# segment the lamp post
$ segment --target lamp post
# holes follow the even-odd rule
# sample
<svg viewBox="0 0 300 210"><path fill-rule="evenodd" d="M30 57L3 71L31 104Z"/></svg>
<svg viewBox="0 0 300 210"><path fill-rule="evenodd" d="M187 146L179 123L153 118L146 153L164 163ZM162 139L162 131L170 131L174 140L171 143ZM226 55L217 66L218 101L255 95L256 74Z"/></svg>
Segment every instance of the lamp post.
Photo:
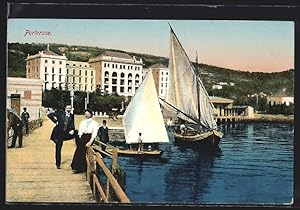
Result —
<svg viewBox="0 0 300 210"><path fill-rule="evenodd" d="M74 109L73 106L74 96L74 92L72 89L70 92L71 106L72 108L71 113L73 114Z"/></svg>

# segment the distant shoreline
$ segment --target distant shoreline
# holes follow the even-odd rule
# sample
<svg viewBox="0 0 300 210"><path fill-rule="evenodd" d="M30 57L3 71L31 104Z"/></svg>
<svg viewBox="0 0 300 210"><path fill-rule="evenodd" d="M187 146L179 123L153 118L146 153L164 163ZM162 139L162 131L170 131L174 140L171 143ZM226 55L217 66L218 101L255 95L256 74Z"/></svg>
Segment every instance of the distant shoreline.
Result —
<svg viewBox="0 0 300 210"><path fill-rule="evenodd" d="M254 114L254 118L246 118L241 122L265 122L282 123L289 123L294 124L294 115L281 115L263 114Z"/></svg>

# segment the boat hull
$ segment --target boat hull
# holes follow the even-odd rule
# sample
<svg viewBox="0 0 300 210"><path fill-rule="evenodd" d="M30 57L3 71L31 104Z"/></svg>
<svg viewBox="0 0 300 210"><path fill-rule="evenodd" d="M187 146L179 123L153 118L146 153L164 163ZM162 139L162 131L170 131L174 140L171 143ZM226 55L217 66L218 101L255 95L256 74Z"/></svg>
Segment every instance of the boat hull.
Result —
<svg viewBox="0 0 300 210"><path fill-rule="evenodd" d="M119 149L118 147L117 151L118 155L123 156L142 156L140 157L145 156L158 156L158 157L162 155L163 151L159 150L146 150L140 151L136 150L124 149ZM111 153L112 153L112 149L108 148L107 147L106 152Z"/></svg>
<svg viewBox="0 0 300 210"><path fill-rule="evenodd" d="M203 132L199 132L194 130L187 130L183 135L179 133L175 132L173 132L174 136L174 139L177 144L191 145L204 146L218 146L219 143L221 138L222 138L223 134L221 131L213 130Z"/></svg>

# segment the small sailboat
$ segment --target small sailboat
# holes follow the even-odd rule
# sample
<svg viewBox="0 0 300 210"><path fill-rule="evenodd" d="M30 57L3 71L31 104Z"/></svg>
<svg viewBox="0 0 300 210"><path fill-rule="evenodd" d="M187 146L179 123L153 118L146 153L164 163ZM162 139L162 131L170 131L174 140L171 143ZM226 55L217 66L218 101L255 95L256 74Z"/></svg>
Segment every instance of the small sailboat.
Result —
<svg viewBox="0 0 300 210"><path fill-rule="evenodd" d="M224 133L218 130L216 122L213 115L214 107L204 86L200 77L199 71L194 68L173 30L170 25L171 32L170 35L170 48L169 71L168 89L166 99L160 99L164 107L176 113L178 118L187 125L184 129L175 129L173 133L175 141L179 144L197 145L206 146L217 146Z"/></svg>
<svg viewBox="0 0 300 210"><path fill-rule="evenodd" d="M133 97L125 111L123 121L125 134L125 138L126 144L128 148L123 148L125 149L118 148L117 152L121 155L126 155L155 156L159 156L163 153L159 148L159 143L165 143L169 142L168 135L164 124L164 120L162 115L160 106L159 101L156 90L153 77L152 72L150 71Z"/></svg>

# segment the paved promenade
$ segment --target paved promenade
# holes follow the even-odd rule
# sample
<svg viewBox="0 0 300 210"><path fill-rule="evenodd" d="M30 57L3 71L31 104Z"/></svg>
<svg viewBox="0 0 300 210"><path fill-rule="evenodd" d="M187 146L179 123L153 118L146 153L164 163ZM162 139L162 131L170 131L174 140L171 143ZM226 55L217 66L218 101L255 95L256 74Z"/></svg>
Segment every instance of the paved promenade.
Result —
<svg viewBox="0 0 300 210"><path fill-rule="evenodd" d="M77 203L90 203L95 202L93 199L91 190L84 173L82 174L73 174L69 168L75 148L75 144L73 140L65 141L62 150L62 169L56 169L55 162L55 145L50 139L51 132L54 125L50 120L46 119L43 123L43 126L35 130L28 136L24 136L23 143L23 148L13 148L7 150L6 169L6 202L44 202L48 203L57 202L62 203L66 202Z"/></svg>

